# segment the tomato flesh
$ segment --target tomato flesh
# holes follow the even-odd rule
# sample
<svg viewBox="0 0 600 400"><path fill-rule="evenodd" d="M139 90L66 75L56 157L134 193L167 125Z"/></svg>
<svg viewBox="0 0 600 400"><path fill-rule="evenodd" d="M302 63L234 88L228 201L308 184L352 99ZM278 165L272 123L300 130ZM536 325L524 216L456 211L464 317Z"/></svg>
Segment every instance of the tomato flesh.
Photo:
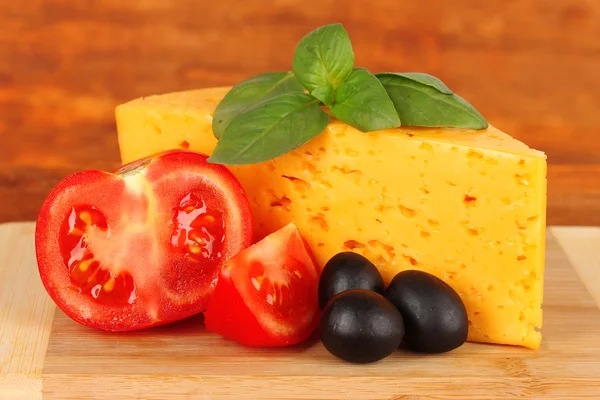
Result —
<svg viewBox="0 0 600 400"><path fill-rule="evenodd" d="M247 275L236 273L241 271L237 268L233 273L233 279L246 295L246 303L251 309L268 310L269 315L265 317L259 315L258 319L274 331L280 330L286 331L290 325L294 325L297 319L303 319L302 310L310 307L311 300L314 289L311 275L307 279L303 279L303 275L308 275L305 264L287 253L274 262L251 261ZM291 303L295 307L290 307Z"/></svg>
<svg viewBox="0 0 600 400"><path fill-rule="evenodd" d="M73 207L61 226L59 237L60 249L64 265L68 268L72 285L78 286L83 294L89 296L100 304L114 306L121 306L128 303L130 304L136 299L135 284L130 274L124 273L117 275L113 274L110 269L102 265L94 258L94 254L89 248L87 230L92 229L102 231L108 236L108 226L105 215L92 206L79 206Z"/></svg>
<svg viewBox="0 0 600 400"><path fill-rule="evenodd" d="M224 239L224 220L221 212L217 210L208 210L206 205L196 193L188 193L181 201L179 205L176 209L173 223L174 229L171 238L171 244L174 248L178 249L192 259L199 262L212 261L217 261L221 259Z"/></svg>
<svg viewBox="0 0 600 400"><path fill-rule="evenodd" d="M215 292L205 313L205 320L207 329L247 346L258 347L285 346L302 342L310 336L318 323L320 313L318 304L317 291L319 271L309 249L295 226L290 224L230 259L220 273Z"/></svg>
<svg viewBox="0 0 600 400"><path fill-rule="evenodd" d="M215 287L218 272L226 260L252 243L252 225L249 204L238 182L225 167L208 163L204 155L186 151L169 151L125 166L114 174L97 171L84 171L69 176L55 187L42 206L36 228L36 251L41 278L50 296L65 313L77 321L88 326L115 331L142 329L184 318L204 310Z"/></svg>
<svg viewBox="0 0 600 400"><path fill-rule="evenodd" d="M195 287L207 284L207 282L199 282L194 276L193 270L200 268L206 270L222 264L225 235L225 221L221 211L214 209L209 209L198 193L192 192L185 195L173 211L173 227L170 239L170 243L173 252L182 256L169 270L165 271L165 282L175 291L193 291ZM204 278L201 274L197 277Z"/></svg>

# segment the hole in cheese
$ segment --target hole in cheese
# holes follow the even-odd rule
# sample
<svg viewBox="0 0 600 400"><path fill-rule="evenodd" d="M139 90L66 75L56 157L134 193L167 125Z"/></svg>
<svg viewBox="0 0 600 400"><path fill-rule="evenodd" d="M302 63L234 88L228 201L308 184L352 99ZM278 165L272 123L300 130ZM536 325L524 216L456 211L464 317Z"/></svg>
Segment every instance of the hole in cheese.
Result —
<svg viewBox="0 0 600 400"><path fill-rule="evenodd" d="M404 216L408 218L414 218L417 214L417 212L413 209L406 207L402 205L398 205L398 208L402 214Z"/></svg>
<svg viewBox="0 0 600 400"><path fill-rule="evenodd" d="M409 256L404 254L403 257L405 260L413 266L415 266L419 264L419 263L416 259L411 256Z"/></svg>
<svg viewBox="0 0 600 400"><path fill-rule="evenodd" d="M330 169L335 172L339 172L345 175L352 176L358 181L363 174L360 170L352 169L349 168L345 166L341 166L335 165Z"/></svg>
<svg viewBox="0 0 600 400"><path fill-rule="evenodd" d="M276 199L272 200L269 204L271 207L282 207L288 210L290 209L290 206L292 202L287 196L283 196L283 197Z"/></svg>
<svg viewBox="0 0 600 400"><path fill-rule="evenodd" d="M466 155L467 155L468 158L476 158L480 159L483 158L483 153L477 150L469 149Z"/></svg>
<svg viewBox="0 0 600 400"><path fill-rule="evenodd" d="M347 148L345 149L344 150L344 154L351 157L356 157L360 155L360 153L356 150L351 148Z"/></svg>
<svg viewBox="0 0 600 400"><path fill-rule="evenodd" d="M428 219L427 223L431 226L434 227L439 226L439 221L432 219Z"/></svg>
<svg viewBox="0 0 600 400"><path fill-rule="evenodd" d="M320 229L326 232L330 231L329 230L329 227L322 213L319 213L318 215L310 219L310 223Z"/></svg>
<svg viewBox="0 0 600 400"><path fill-rule="evenodd" d="M446 279L451 281L456 280L457 276L457 272L453 271L446 271L445 274Z"/></svg>
<svg viewBox="0 0 600 400"><path fill-rule="evenodd" d="M355 240L348 240L344 242L343 246L345 249L352 250L359 248L364 248L366 245L363 243L359 242Z"/></svg>
<svg viewBox="0 0 600 400"><path fill-rule="evenodd" d="M514 177L519 185L528 186L530 185L530 179L529 174L525 173L525 174L516 173L514 176Z"/></svg>
<svg viewBox="0 0 600 400"><path fill-rule="evenodd" d="M419 148L422 150L426 151L432 154L433 154L433 147L430 143L426 142L422 142L422 143Z"/></svg>
<svg viewBox="0 0 600 400"><path fill-rule="evenodd" d="M467 206L472 206L477 201L477 197L468 195L469 194L465 194L463 201Z"/></svg>
<svg viewBox="0 0 600 400"><path fill-rule="evenodd" d="M282 178L289 180L293 185L294 189L300 193L305 194L310 188L310 184L302 179L298 178L294 176L282 175Z"/></svg>

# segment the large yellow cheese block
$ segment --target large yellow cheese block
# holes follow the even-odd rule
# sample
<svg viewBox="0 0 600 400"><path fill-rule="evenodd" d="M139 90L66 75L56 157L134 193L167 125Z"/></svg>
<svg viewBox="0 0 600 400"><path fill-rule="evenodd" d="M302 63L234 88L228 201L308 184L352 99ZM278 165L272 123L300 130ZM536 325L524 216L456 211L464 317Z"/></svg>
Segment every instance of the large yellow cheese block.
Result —
<svg viewBox="0 0 600 400"><path fill-rule="evenodd" d="M387 282L398 272L405 269L420 269L432 273L450 284L461 296L468 310L470 323L469 340L538 348L541 339L546 203L546 159L543 153L532 149L493 127L483 130L404 128L364 133L334 119L322 134L297 150L265 163L230 168L246 190L253 210L257 239L294 221L308 241L321 265L337 252L350 250L361 253L377 264ZM121 105L116 110L120 149L124 163L167 149L184 148L210 154L216 143L211 128L213 110L229 88L215 88L147 97Z"/></svg>

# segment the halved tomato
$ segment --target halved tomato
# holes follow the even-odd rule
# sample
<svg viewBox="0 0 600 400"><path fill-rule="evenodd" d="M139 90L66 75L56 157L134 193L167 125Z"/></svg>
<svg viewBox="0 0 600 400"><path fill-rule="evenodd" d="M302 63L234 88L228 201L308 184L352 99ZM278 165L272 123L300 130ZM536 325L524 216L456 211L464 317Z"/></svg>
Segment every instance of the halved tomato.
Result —
<svg viewBox="0 0 600 400"><path fill-rule="evenodd" d="M217 286L205 314L205 322L208 330L250 347L272 347L296 344L308 339L318 324L320 313L317 291L318 287L319 272L311 252L293 223L272 234L230 259L220 272Z"/></svg>
<svg viewBox="0 0 600 400"><path fill-rule="evenodd" d="M252 220L248 201L238 181L224 166L208 163L207 156L187 151L169 151L124 166L114 174L98 171L83 171L69 176L55 187L44 202L38 218L36 232L36 253L41 279L49 294L61 310L75 320L87 326L113 331L135 330L179 320L205 310L214 289L218 273L225 261L252 243Z"/></svg>

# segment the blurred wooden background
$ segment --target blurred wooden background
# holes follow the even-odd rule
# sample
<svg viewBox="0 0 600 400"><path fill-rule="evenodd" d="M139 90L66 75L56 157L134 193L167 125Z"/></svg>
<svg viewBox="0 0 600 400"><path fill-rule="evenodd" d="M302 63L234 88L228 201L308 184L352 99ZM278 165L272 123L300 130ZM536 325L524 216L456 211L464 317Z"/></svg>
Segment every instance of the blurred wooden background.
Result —
<svg viewBox="0 0 600 400"><path fill-rule="evenodd" d="M475 105L491 123L549 154L549 224L600 224L600 0L388 0L366 1L338 0L212 0L0 0L0 221L33 220L46 193L62 178L73 171L92 168L111 170L119 165L113 110L117 104L142 95L218 85L230 85L259 72L290 69L294 46L303 35L319 25L342 21L352 38L358 64L373 70L423 71L436 75Z"/></svg>

